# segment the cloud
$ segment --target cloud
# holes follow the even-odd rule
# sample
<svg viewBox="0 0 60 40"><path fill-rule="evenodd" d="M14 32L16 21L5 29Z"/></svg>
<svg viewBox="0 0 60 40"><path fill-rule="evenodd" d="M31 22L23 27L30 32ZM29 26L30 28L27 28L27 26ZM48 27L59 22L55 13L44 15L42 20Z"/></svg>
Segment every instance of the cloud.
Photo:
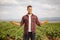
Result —
<svg viewBox="0 0 60 40"><path fill-rule="evenodd" d="M33 13L37 15L39 18L50 17L60 17L60 7L54 4L57 3L56 1L52 3L52 1L48 0L49 1L44 0L46 1L42 0L37 0L39 1L35 0L36 1L32 0L27 1L29 0L0 0L0 19L21 19L21 17L27 13L26 7L28 6L26 5L32 5L33 7ZM52 4L53 4L53 5L52 6Z"/></svg>
<svg viewBox="0 0 60 40"><path fill-rule="evenodd" d="M25 9L26 11L25 7L19 6L11 7L13 6L4 6L6 7L2 6L0 8L3 8L1 9L0 10L1 10L0 13L0 19L21 19L22 16L26 14L26 13ZM3 9L3 10L2 11L2 9Z"/></svg>
<svg viewBox="0 0 60 40"><path fill-rule="evenodd" d="M19 3L15 0L0 0L1 5L2 4L6 4L4 3L8 4L6 3L11 4L17 4Z"/></svg>

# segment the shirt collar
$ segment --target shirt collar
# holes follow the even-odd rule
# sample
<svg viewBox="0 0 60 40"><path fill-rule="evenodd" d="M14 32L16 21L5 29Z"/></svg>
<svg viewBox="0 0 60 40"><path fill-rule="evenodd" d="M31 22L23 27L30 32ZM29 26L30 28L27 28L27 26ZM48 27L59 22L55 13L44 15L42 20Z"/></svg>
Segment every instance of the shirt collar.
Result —
<svg viewBox="0 0 60 40"><path fill-rule="evenodd" d="M33 12L32 15L30 16L33 16ZM28 15L29 14L25 15L28 16Z"/></svg>

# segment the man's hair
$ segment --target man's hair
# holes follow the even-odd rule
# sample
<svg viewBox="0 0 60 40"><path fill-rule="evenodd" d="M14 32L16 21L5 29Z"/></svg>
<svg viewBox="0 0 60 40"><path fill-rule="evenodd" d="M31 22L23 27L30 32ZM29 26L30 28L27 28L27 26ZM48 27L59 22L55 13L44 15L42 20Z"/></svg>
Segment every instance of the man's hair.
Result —
<svg viewBox="0 0 60 40"><path fill-rule="evenodd" d="M29 5L28 4L27 9L30 7L31 7L33 6Z"/></svg>

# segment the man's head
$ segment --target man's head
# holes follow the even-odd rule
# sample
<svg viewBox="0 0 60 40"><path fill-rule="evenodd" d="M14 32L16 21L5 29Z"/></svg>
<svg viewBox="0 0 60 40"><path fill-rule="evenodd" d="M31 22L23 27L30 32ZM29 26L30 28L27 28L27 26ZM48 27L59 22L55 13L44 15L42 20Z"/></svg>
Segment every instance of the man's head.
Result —
<svg viewBox="0 0 60 40"><path fill-rule="evenodd" d="M32 12L32 6L30 5L28 5L27 8L28 13L31 14Z"/></svg>

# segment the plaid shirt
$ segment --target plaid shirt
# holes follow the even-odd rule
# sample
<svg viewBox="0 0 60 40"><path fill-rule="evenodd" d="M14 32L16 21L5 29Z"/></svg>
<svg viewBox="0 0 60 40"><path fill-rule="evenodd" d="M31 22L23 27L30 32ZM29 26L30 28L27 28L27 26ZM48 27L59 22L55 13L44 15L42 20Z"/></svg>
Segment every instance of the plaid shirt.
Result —
<svg viewBox="0 0 60 40"><path fill-rule="evenodd" d="M33 14L32 13L31 20L31 27L32 33L35 33L36 31L36 26L35 28L36 24L39 26L40 26L40 23L37 16ZM28 34L28 28L29 18L28 14L24 16L23 15L21 22L21 27L24 23L24 34Z"/></svg>

